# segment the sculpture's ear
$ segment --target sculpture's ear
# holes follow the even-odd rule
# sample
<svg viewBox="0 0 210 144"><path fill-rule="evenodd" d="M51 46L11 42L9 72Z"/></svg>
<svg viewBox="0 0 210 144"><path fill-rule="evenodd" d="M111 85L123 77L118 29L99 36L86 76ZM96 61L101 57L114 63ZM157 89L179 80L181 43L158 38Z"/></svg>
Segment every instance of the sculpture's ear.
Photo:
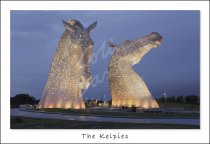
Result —
<svg viewBox="0 0 210 144"><path fill-rule="evenodd" d="M85 29L89 32L95 28L97 24L97 21L96 21L90 25Z"/></svg>
<svg viewBox="0 0 210 144"><path fill-rule="evenodd" d="M108 44L111 48L115 48L120 46L116 44L111 43L113 42L108 42Z"/></svg>
<svg viewBox="0 0 210 144"><path fill-rule="evenodd" d="M65 28L73 32L75 31L75 30L74 26L73 26L67 22L63 20L62 21L63 23Z"/></svg>

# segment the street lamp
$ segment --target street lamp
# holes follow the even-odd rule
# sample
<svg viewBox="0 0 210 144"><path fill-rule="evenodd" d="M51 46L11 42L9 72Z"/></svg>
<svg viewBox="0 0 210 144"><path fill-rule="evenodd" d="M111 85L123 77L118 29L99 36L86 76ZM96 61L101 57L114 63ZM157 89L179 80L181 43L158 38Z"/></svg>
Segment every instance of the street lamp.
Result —
<svg viewBox="0 0 210 144"><path fill-rule="evenodd" d="M166 99L166 95L167 96L165 92L163 93L164 99Z"/></svg>
<svg viewBox="0 0 210 144"><path fill-rule="evenodd" d="M103 97L104 97L104 106L105 108L106 97L105 93Z"/></svg>

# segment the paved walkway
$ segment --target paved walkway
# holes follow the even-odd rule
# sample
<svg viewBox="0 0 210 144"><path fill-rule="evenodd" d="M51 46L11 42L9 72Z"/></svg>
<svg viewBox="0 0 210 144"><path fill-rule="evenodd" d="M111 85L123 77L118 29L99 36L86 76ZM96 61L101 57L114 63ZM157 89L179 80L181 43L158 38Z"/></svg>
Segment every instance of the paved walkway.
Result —
<svg viewBox="0 0 210 144"><path fill-rule="evenodd" d="M179 124L196 125L200 125L200 119L162 119L150 119L132 118L119 118L109 117L91 116L72 115L55 114L45 113L35 112L23 111L19 109L11 109L11 115L14 116L20 116L38 118L47 118L51 119L70 120L83 121L102 122L112 122L131 123L148 123L167 124Z"/></svg>

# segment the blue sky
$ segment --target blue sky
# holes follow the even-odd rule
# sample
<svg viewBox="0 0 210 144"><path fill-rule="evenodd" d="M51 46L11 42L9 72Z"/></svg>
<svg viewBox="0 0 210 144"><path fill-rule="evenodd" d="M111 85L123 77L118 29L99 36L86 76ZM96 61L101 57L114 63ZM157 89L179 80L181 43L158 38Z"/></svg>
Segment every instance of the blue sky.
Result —
<svg viewBox="0 0 210 144"><path fill-rule="evenodd" d="M94 61L91 65L91 73L94 78L99 78L101 82L94 86L90 86L88 90L84 93L84 97L91 98L101 98L104 93L110 99L109 85L107 78L107 72L111 48L108 47L107 42L110 41L117 44L127 40L131 40L144 35L154 32L159 32L163 37L162 45L156 49L151 50L143 59L140 63L135 65L134 68L139 75L143 78L154 97L158 97L162 96L164 92L169 96L173 96L193 94L199 95L200 91L200 11L11 11L11 96L21 93L27 93L34 96L38 99L41 97L49 72L52 59L55 52L60 38L64 30L62 20L74 19L78 20L86 27L93 22L97 20L97 26L91 33L91 37L95 44L92 52L95 54ZM106 56L103 56L103 51Z"/></svg>

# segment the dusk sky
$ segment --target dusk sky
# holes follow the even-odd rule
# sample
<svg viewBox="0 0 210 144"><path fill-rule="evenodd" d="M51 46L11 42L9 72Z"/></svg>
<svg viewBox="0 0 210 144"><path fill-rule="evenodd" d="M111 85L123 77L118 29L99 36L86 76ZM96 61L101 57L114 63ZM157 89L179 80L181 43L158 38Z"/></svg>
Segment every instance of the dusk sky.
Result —
<svg viewBox="0 0 210 144"><path fill-rule="evenodd" d="M200 11L11 11L11 96L22 93L26 93L40 99L46 83L52 59L57 47L60 38L65 29L61 20L75 19L79 21L86 27L94 21L98 22L96 27L91 33L91 37L95 44L93 48L94 59L90 66L93 79L92 84L84 94L85 98L100 98L105 94L107 99L111 98L107 76L108 65L110 58L112 49L107 44L108 41L118 44L126 40L132 40L153 32L158 32L163 36L163 40L161 46L150 51L139 64L134 65L134 69L144 80L153 96L157 98L161 96L165 93L169 96L174 96L194 94L199 95L200 91ZM99 82L96 78L100 80Z"/></svg>

